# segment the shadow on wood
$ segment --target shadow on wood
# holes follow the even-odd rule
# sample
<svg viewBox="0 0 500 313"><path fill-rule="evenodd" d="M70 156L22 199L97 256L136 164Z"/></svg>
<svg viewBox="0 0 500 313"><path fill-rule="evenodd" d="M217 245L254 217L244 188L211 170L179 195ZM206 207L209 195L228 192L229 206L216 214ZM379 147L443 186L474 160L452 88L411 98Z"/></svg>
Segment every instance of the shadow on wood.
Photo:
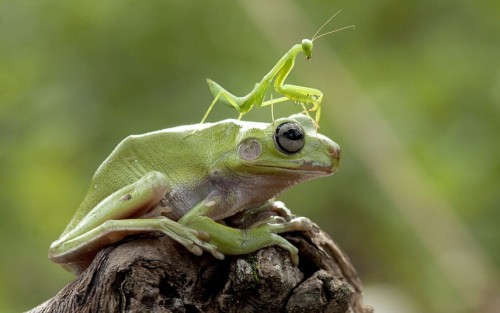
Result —
<svg viewBox="0 0 500 313"><path fill-rule="evenodd" d="M34 313L45 312L240 312L279 312L296 313L300 312L369 313L374 311L362 303L362 284L348 259L333 241L325 233L291 233L283 236L299 249L300 263L298 267L292 265L287 252L275 247L265 248L249 255L237 256L227 256L224 261L217 260L207 253L200 257L191 254L186 249L165 236L135 236L100 251L90 266L84 272L52 298L30 311Z"/></svg>

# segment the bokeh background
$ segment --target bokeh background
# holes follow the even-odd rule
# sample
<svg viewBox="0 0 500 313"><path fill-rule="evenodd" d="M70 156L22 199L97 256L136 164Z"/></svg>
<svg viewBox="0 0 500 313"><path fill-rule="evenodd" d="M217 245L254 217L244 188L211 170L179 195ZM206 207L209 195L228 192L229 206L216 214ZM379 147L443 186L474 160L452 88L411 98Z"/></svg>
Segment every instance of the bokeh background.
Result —
<svg viewBox="0 0 500 313"><path fill-rule="evenodd" d="M199 121L212 99L204 79L211 77L236 94L246 94L292 45L309 36L334 12L342 10L325 31L353 24L357 27L316 40L313 58L309 63L300 55L287 82L321 89L325 93L320 131L337 141L343 149L341 169L336 175L299 185L281 197L295 213L312 218L335 239L350 256L366 287L366 301L380 312L433 313L500 312L498 277L500 258L500 2L488 0L465 1L459 0L281 1L109 1L0 0L0 8L0 302L0 312L16 312L33 307L56 294L73 277L47 259L47 248L65 227L85 193L94 170L125 136ZM218 104L209 118L210 122L237 116L234 110ZM270 121L270 110L263 107L243 117L247 120ZM276 106L276 116L286 116L300 110L289 102Z"/></svg>

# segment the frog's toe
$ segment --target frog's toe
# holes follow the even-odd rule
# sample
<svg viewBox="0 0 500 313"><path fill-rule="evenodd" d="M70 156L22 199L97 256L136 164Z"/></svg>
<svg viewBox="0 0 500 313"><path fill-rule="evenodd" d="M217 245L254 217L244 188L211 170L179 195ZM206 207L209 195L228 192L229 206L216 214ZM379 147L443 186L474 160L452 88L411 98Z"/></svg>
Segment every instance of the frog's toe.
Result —
<svg viewBox="0 0 500 313"><path fill-rule="evenodd" d="M210 244L211 248L206 250L211 253L214 257L220 260L222 260L226 257L225 256L222 252L220 252L216 246L211 245Z"/></svg>
<svg viewBox="0 0 500 313"><path fill-rule="evenodd" d="M299 262L298 249L284 238L278 235L271 235L274 239L274 244L275 244L288 251L289 255L290 255L290 259L293 265L297 266Z"/></svg>
<svg viewBox="0 0 500 313"><path fill-rule="evenodd" d="M266 222L273 224L283 224L287 222L287 221L284 217L278 216L271 216Z"/></svg>
<svg viewBox="0 0 500 313"><path fill-rule="evenodd" d="M210 253L215 257L218 259L223 259L224 255L219 251L218 251L217 247L204 241L202 241L196 238L193 238L193 239L189 244L185 245L186 249L187 249L192 253L197 256L202 256L204 250Z"/></svg>
<svg viewBox="0 0 500 313"><path fill-rule="evenodd" d="M275 201L272 204L272 208L270 209L274 212L287 220L289 220L294 216L292 212L287 208L283 202L279 201Z"/></svg>
<svg viewBox="0 0 500 313"><path fill-rule="evenodd" d="M287 223L290 228L290 230L299 231L310 231L314 229L314 227L318 228L317 227L311 220L305 217L298 217L291 220L291 221Z"/></svg>
<svg viewBox="0 0 500 313"><path fill-rule="evenodd" d="M220 260L223 260L225 257L225 255L221 252L218 250L217 246L213 245L209 243L203 242L197 242L198 246L205 251L209 252L210 253L216 258Z"/></svg>
<svg viewBox="0 0 500 313"><path fill-rule="evenodd" d="M317 227L314 223L307 218L305 217L297 217L285 223L281 223L277 224L272 223L268 224L268 229L272 232L279 233L297 231L311 231L316 227Z"/></svg>
<svg viewBox="0 0 500 313"><path fill-rule="evenodd" d="M188 247L186 247L190 252L197 256L201 256L203 252L203 251L198 245L194 244L192 246Z"/></svg>
<svg viewBox="0 0 500 313"><path fill-rule="evenodd" d="M208 233L204 231L197 231L196 236L199 239L205 242L207 242L208 241L210 237Z"/></svg>
<svg viewBox="0 0 500 313"><path fill-rule="evenodd" d="M299 258L298 253L290 253L290 257L291 261L294 266L298 266L299 262Z"/></svg>
<svg viewBox="0 0 500 313"><path fill-rule="evenodd" d="M222 260L226 257L225 256L222 252L218 251L213 251L212 254L214 257L220 260Z"/></svg>

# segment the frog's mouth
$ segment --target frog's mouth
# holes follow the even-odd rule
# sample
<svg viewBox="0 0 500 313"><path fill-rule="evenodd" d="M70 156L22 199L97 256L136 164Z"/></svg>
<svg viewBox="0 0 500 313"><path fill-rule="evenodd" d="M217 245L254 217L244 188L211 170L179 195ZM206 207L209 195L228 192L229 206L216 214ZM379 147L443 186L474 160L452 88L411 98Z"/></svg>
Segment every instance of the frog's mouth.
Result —
<svg viewBox="0 0 500 313"><path fill-rule="evenodd" d="M296 167L288 167L272 165L258 165L261 167L277 169L281 172L287 172L296 174L311 175L330 175L336 172L338 166L336 161L334 166L320 166L312 164L312 162L308 162Z"/></svg>

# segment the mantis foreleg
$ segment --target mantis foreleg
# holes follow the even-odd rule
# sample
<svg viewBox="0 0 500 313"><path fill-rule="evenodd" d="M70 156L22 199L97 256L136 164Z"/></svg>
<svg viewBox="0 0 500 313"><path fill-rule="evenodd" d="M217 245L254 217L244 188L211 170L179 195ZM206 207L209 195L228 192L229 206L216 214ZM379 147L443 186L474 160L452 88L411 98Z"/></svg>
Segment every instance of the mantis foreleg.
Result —
<svg viewBox="0 0 500 313"><path fill-rule="evenodd" d="M286 97L283 97L269 101L264 102L257 106L264 106L288 100L292 100L301 104L306 112L311 111L316 111L315 121L318 123L320 118L320 108L323 96L323 94L320 90L313 88L294 85L284 84L285 81L294 66L295 61L295 57L288 60L279 70L275 77L274 83L274 87L277 92L282 94ZM306 109L304 104L312 104L312 108Z"/></svg>

